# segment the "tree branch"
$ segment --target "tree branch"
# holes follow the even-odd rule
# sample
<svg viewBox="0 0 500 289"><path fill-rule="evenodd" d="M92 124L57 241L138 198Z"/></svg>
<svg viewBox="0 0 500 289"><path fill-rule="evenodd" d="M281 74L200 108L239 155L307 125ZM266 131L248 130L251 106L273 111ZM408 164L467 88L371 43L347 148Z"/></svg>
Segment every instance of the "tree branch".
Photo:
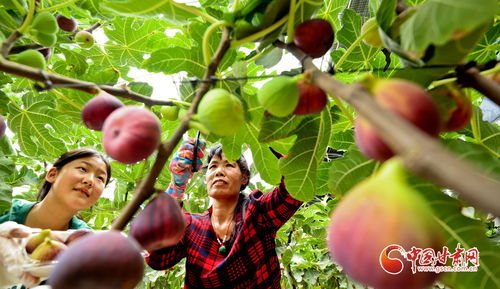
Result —
<svg viewBox="0 0 500 289"><path fill-rule="evenodd" d="M148 106L159 105L164 105L171 106L175 105L174 102L167 100L157 100L134 92L125 87L115 87L107 85L101 85L64 76L48 72L43 72L54 85L67 85L67 87L93 94L95 94L100 90L105 91L112 95L136 101L144 104ZM42 82L42 83L46 81L44 76L39 69L9 61L1 57L0 58L0 71Z"/></svg>
<svg viewBox="0 0 500 289"><path fill-rule="evenodd" d="M469 87L473 88L487 97L494 102L500 107L500 85L496 83L496 82L481 75L479 69L475 67L473 67L463 70L457 70L457 83L458 83L465 87Z"/></svg>
<svg viewBox="0 0 500 289"><path fill-rule="evenodd" d="M131 219L138 209L140 205L152 195L155 191L154 184L164 167L168 159L176 146L181 140L184 134L189 129L189 123L192 117L196 112L199 104L203 96L210 88L210 82L203 82L198 89L191 106L180 125L168 141L160 145L156 160L152 168L146 178L141 182L137 188L133 198L124 208L113 224L111 229L122 230ZM229 30L225 28L223 31L222 39L216 52L204 75L204 79L208 79L215 74L218 67L223 57L229 48L230 44Z"/></svg>
<svg viewBox="0 0 500 289"><path fill-rule="evenodd" d="M418 175L422 176L439 185L451 189L459 194L462 198L478 208L500 217L500 181L497 176L491 176L471 164L467 163L443 148L438 141L430 137L414 126L395 114L380 106L360 83L346 84L335 79L328 74L321 71L313 64L312 59L293 45L288 45L278 40L276 46L287 50L303 63L304 68L312 71L312 81L326 92L339 97L351 105L359 115L370 122L383 139L398 155L403 161L408 169Z"/></svg>

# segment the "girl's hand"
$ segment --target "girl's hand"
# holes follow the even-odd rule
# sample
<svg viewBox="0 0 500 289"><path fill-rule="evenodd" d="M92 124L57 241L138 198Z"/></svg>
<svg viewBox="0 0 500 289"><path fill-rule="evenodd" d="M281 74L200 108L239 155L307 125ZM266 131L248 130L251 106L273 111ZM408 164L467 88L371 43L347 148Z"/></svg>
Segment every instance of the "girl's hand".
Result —
<svg viewBox="0 0 500 289"><path fill-rule="evenodd" d="M22 284L28 287L32 287L41 282L40 278L34 276L22 270L22 266L26 261L27 256L22 253L20 238L27 238L30 234L30 228L11 221L0 224L0 288L8 288L14 285Z"/></svg>
<svg viewBox="0 0 500 289"><path fill-rule="evenodd" d="M179 150L175 154L170 163L169 168L172 174L172 180L168 189L167 188L167 192L174 197L181 198L185 190L187 184L193 175L192 169L193 165L194 148L195 140L194 138L190 138L183 141ZM197 161L196 166L199 170L202 165L202 159L204 155L204 150L206 145L205 141L199 139L199 142L197 150Z"/></svg>

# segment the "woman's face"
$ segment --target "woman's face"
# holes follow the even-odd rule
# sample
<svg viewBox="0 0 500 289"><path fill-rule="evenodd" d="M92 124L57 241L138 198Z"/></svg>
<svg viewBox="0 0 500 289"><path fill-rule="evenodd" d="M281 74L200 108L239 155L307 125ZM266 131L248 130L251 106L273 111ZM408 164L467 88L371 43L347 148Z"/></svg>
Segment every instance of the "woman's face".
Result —
<svg viewBox="0 0 500 289"><path fill-rule="evenodd" d="M74 160L66 164L59 171L55 168L51 168L47 174L46 180L53 184L47 197L51 195L68 207L75 210L87 209L97 202L103 191L107 180L106 165L102 159L94 156L90 156Z"/></svg>
<svg viewBox="0 0 500 289"><path fill-rule="evenodd" d="M207 167L206 180L208 195L213 198L230 198L238 195L242 184L248 182L248 175L243 175L237 163L229 163L222 153L221 157L215 156L213 157Z"/></svg>

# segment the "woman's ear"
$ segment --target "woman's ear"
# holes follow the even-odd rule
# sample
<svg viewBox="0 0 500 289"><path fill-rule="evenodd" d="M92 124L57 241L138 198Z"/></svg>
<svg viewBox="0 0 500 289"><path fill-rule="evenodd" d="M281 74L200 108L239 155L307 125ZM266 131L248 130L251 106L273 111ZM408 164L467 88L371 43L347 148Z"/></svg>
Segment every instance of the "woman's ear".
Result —
<svg viewBox="0 0 500 289"><path fill-rule="evenodd" d="M245 173L245 174L242 175L242 184L247 185L248 185L249 181L249 175Z"/></svg>
<svg viewBox="0 0 500 289"><path fill-rule="evenodd" d="M50 183L56 182L55 181L58 174L58 169L52 166L46 174L45 179Z"/></svg>

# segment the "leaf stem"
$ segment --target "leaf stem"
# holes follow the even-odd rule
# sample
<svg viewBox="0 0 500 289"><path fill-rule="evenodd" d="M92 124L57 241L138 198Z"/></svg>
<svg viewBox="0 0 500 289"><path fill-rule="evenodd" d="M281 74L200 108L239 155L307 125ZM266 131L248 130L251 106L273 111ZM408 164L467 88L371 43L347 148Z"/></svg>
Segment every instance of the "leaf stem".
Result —
<svg viewBox="0 0 500 289"><path fill-rule="evenodd" d="M180 3L174 1L170 1L170 3L171 3L178 8L188 12L197 16L199 16L212 23L215 23L219 21L219 20L193 7Z"/></svg>
<svg viewBox="0 0 500 289"><path fill-rule="evenodd" d="M330 94L330 95L333 99L335 103L339 108L343 114L344 114L351 124L352 125L354 125L354 120L352 116L349 112L344 105L337 96Z"/></svg>
<svg viewBox="0 0 500 289"><path fill-rule="evenodd" d="M210 51L209 52L210 47L209 42L210 35L212 34L214 30L220 27L226 27L233 26L233 24L229 22L225 21L218 21L209 26L205 32L203 36L202 43L202 51L204 59L206 65L210 64L211 60Z"/></svg>
<svg viewBox="0 0 500 289"><path fill-rule="evenodd" d="M290 0L289 16L289 20L287 24L287 43L292 43L294 39L294 27L295 17L296 1L294 0Z"/></svg>
<svg viewBox="0 0 500 289"><path fill-rule="evenodd" d="M40 9L38 9L39 14L41 12L49 11L54 10L55 10L59 9L63 7L68 6L72 4L78 0L68 0L68 1L60 3L56 5Z"/></svg>
<svg viewBox="0 0 500 289"><path fill-rule="evenodd" d="M18 30L20 34L24 34L28 28L33 18L35 10L35 0L30 0L29 3L29 8L28 13L26 16L22 25Z"/></svg>
<svg viewBox="0 0 500 289"><path fill-rule="evenodd" d="M237 47L242 45L246 43L254 41L270 33L282 25L288 20L289 16L287 15L281 19L277 22L276 22L272 25L260 31L242 39L235 41L231 43L231 47Z"/></svg>
<svg viewBox="0 0 500 289"><path fill-rule="evenodd" d="M16 7L20 12L23 15L27 14L26 13L26 12L23 6L19 4L20 3L16 0L11 0Z"/></svg>
<svg viewBox="0 0 500 289"><path fill-rule="evenodd" d="M339 69L343 63L352 52L361 42L365 37L366 35L376 29L378 29L377 26L372 26L359 36L349 47L339 60L335 65L335 69Z"/></svg>

